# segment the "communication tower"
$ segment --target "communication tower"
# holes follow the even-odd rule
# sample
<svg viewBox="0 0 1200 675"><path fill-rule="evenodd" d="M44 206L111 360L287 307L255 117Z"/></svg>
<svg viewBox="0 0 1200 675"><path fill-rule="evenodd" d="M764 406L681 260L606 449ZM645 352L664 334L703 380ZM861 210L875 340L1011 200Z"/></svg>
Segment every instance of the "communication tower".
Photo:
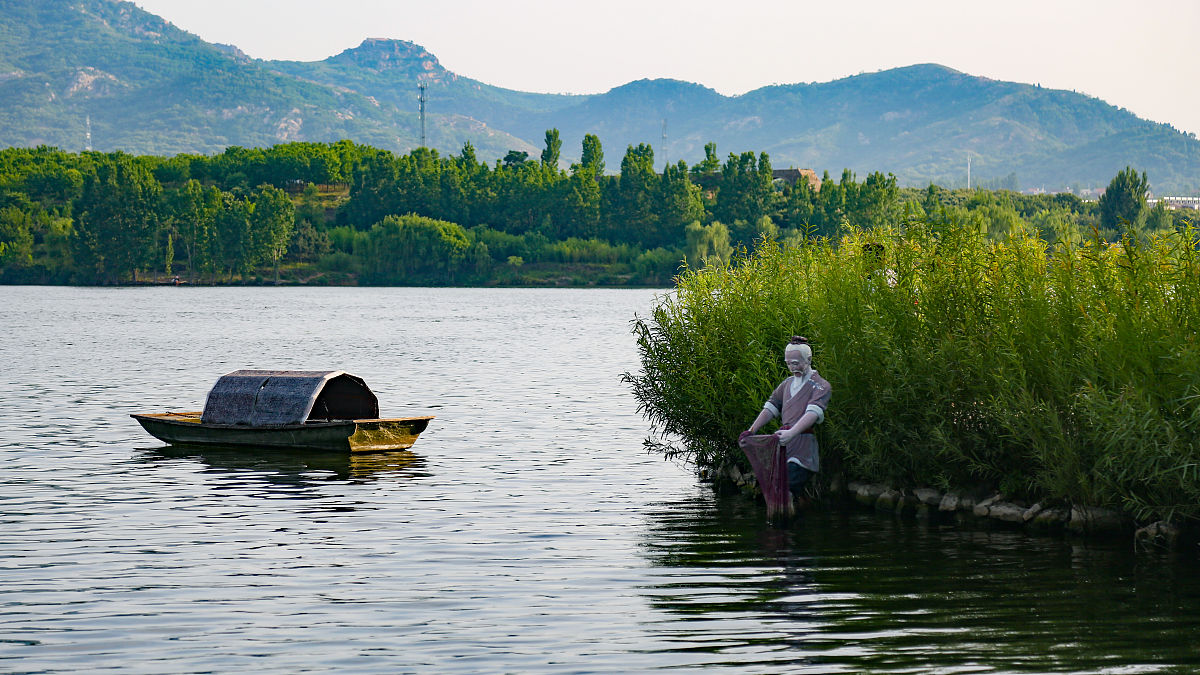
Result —
<svg viewBox="0 0 1200 675"><path fill-rule="evenodd" d="M92 143L92 139L90 119L90 115L85 116L85 151L90 152L93 150Z"/></svg>
<svg viewBox="0 0 1200 675"><path fill-rule="evenodd" d="M426 85L423 83L419 83L419 110L421 130L421 147L427 147L425 113L426 93Z"/></svg>
<svg viewBox="0 0 1200 675"><path fill-rule="evenodd" d="M665 166L669 167L669 156L667 148L667 120L665 117L662 121L662 147Z"/></svg>

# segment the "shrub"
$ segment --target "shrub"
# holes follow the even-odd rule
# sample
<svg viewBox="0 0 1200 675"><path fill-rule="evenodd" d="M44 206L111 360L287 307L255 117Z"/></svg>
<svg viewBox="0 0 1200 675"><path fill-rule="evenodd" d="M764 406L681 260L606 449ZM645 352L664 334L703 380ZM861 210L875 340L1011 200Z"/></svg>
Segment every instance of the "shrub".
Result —
<svg viewBox="0 0 1200 675"><path fill-rule="evenodd" d="M1029 496L1054 496L1094 505L1121 505L1142 517L1200 517L1200 266L1194 229L1146 237L1127 236L1115 243L1059 231L1052 246L1038 232L1014 222L1002 237L951 217L868 231L852 229L838 241L817 240L786 248L767 242L752 255L729 264L685 270L651 316L634 321L643 371L625 375L656 433L649 445L706 468L744 459L734 441L753 419L772 388L787 375L780 357L788 335L805 334L815 343L814 365L835 388L829 416L819 431L826 467L842 467L848 477L907 485L963 486L983 481Z"/></svg>
<svg viewBox="0 0 1200 675"><path fill-rule="evenodd" d="M464 229L457 224L410 214L403 216L388 216L372 227L368 234L366 259L364 263L366 277L373 283L410 283L451 282L466 257L471 243Z"/></svg>
<svg viewBox="0 0 1200 675"><path fill-rule="evenodd" d="M317 262L318 269L327 272L354 272L358 271L359 263L358 259L348 253L341 251L337 251L323 256Z"/></svg>

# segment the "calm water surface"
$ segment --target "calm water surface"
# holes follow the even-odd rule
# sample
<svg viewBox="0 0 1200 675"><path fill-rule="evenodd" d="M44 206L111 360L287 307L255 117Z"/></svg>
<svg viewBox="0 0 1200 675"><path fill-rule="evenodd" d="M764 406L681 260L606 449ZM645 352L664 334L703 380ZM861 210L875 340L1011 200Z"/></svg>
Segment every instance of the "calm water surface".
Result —
<svg viewBox="0 0 1200 675"><path fill-rule="evenodd" d="M1127 542L1103 544L926 526L851 511L818 513L787 529L765 526L761 507L740 498L717 498L686 470L642 451L646 427L618 375L638 367L628 321L653 307L653 291L557 290L168 288L162 289L0 288L0 672L323 672L554 673L689 670L755 673L1200 672L1200 584L1194 559L1134 553ZM345 370L364 377L377 393L383 416L437 415L412 452L350 458L304 453L201 451L162 447L127 416L134 411L198 410L217 375L242 367Z"/></svg>

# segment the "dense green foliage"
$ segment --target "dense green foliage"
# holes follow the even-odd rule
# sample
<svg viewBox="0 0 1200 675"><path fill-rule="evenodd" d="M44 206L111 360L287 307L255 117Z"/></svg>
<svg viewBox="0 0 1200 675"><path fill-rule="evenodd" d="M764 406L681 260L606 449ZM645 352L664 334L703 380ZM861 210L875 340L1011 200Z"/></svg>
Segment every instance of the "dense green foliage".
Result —
<svg viewBox="0 0 1200 675"><path fill-rule="evenodd" d="M50 144L69 149L87 148L86 127L90 118L92 148L140 153L220 152L226 146L263 147L291 141L332 142L342 139L404 153L421 144L416 85L426 86L427 146L450 154L470 142L488 163L514 150L536 159L547 129L559 129L564 140L603 130L610 152L606 165L616 168L625 148L661 138L664 116L669 117L670 140L654 150L660 159L702 162L705 142L769 152L777 166L849 167L863 175L880 167L892 172L903 186L965 185L967 157L972 159L976 185L992 189L1098 187L1128 163L1154 176L1156 194L1200 191L1200 143L1192 136L1081 94L971 76L939 65L922 64L821 83L769 86L732 98L697 84L670 80L640 80L594 95L550 95L507 90L449 72L427 50L409 42L375 39L318 62L259 61L226 47L210 44L129 3L112 0L5 0L0 15L0 147ZM597 166L564 144L559 162Z"/></svg>
<svg viewBox="0 0 1200 675"><path fill-rule="evenodd" d="M550 129L539 161L518 150L491 165L478 160L471 145L449 158L423 147L404 156L348 142L284 144L265 149L232 147L216 155L132 156L120 153L67 153L50 148L0 150L0 281L52 283L122 283L176 276L193 283L277 279L288 283L449 284L545 284L668 285L682 261L724 260L759 241L794 242L837 235L847 229L893 225L905 217L929 213L956 217L980 231L1000 236L1025 220L1050 237L1065 226L1090 229L1114 240L1121 230L1104 226L1095 206L1070 195L1023 196L1007 192L898 189L895 178L874 172L861 182L848 170L837 181L825 176L818 187L773 179L770 158L764 153L730 153L722 163L710 142L704 161L692 166L680 161L656 172L654 150L646 144L628 147L617 175L605 175L600 138L585 135L581 162L564 171L556 165L563 141ZM1143 191L1133 197L1138 216L1124 225L1143 233L1178 228L1173 212L1146 208ZM1112 181L1117 192L1129 169Z"/></svg>
<svg viewBox="0 0 1200 675"><path fill-rule="evenodd" d="M835 388L829 415L819 431L827 472L903 486L966 487L985 482L1014 497L1061 498L1088 505L1119 505L1143 517L1200 517L1200 240L1192 227L1150 234L1129 231L1112 243L1070 225L1056 227L1052 242L1021 218L1000 236L987 236L974 220L942 210L933 217L909 218L899 226L850 230L837 239L810 240L786 247L768 243L745 259L688 270L678 278L676 291L636 325L643 372L626 375L651 422L669 443L656 446L706 467L743 459L734 440L750 424L774 386L787 375L780 357L788 336L802 333L815 343L814 365Z"/></svg>
<svg viewBox="0 0 1200 675"><path fill-rule="evenodd" d="M1146 203L1149 184L1145 171L1140 175L1131 167L1127 167L1116 175L1099 200L1100 221L1105 228L1116 228L1141 225L1144 221L1147 212Z"/></svg>

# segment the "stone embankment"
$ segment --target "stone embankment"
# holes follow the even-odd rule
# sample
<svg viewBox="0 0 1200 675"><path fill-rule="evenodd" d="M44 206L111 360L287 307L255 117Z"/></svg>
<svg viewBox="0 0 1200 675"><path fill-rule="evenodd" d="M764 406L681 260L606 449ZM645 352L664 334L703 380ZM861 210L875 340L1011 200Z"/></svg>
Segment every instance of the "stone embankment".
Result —
<svg viewBox="0 0 1200 675"><path fill-rule="evenodd" d="M1161 548L1176 548L1184 534L1176 524L1161 521L1140 527L1128 514L1116 510L1057 502L1028 503L1006 498L1003 494L988 490L941 491L928 488L902 489L880 484L853 482L842 484L835 479L829 487L831 495L825 501L847 500L883 513L932 521L952 521L964 525L993 525L1018 528L1037 533L1091 536L1134 536L1136 544ZM725 479L745 492L760 494L754 476L740 471L737 467L727 467L717 473L716 479Z"/></svg>
<svg viewBox="0 0 1200 675"><path fill-rule="evenodd" d="M1067 531L1077 534L1118 534L1134 531L1133 522L1120 512L1083 506L1035 504L1007 500L1000 492L984 495L952 491L944 493L933 489L898 490L884 485L851 482L845 488L855 502L883 511L929 519L940 517L947 517L959 520L990 520L1038 531L1055 532Z"/></svg>

